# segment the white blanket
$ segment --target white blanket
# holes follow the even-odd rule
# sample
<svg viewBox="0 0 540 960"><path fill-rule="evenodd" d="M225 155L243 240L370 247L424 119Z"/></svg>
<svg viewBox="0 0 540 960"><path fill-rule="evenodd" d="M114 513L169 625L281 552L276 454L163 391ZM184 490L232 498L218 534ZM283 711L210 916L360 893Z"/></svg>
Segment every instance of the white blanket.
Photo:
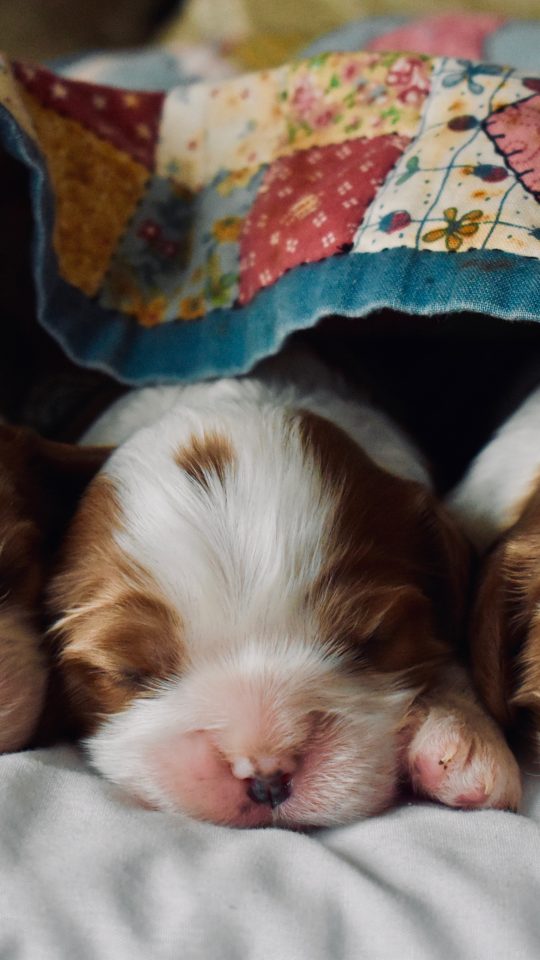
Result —
<svg viewBox="0 0 540 960"><path fill-rule="evenodd" d="M87 769L73 749L67 747L0 757L0 960L298 960L526 960L539 960L540 948L540 780L526 778L525 816L496 812L460 812L426 804L407 805L381 817L311 837L276 830L240 831L185 821L175 816L137 808Z"/></svg>

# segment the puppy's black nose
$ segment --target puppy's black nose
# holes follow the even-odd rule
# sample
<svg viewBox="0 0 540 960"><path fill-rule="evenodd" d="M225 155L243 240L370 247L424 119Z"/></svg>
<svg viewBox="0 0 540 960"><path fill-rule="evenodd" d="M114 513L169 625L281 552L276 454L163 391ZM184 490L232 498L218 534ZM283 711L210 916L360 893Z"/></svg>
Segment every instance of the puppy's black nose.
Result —
<svg viewBox="0 0 540 960"><path fill-rule="evenodd" d="M248 795L255 803L268 805L273 809L283 803L291 794L291 780L289 776L279 771L268 777L251 778L248 790Z"/></svg>

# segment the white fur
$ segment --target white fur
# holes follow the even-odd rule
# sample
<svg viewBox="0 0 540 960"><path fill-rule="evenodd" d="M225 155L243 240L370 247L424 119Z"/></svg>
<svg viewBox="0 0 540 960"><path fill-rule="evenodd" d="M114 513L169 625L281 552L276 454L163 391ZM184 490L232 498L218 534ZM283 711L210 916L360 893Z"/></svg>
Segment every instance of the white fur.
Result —
<svg viewBox="0 0 540 960"><path fill-rule="evenodd" d="M521 507L540 479L540 389L536 389L505 423L476 458L460 483L448 497L447 505L479 551L485 550L506 530L517 520Z"/></svg>
<svg viewBox="0 0 540 960"><path fill-rule="evenodd" d="M140 431L113 456L106 471L114 479L129 526L118 538L119 546L136 561L144 543L144 561L168 598L181 611L190 610L186 619L189 644L193 636L197 650L204 644L228 643L231 630L253 628L262 618L271 616L273 624L282 629L289 620L297 597L295 588L316 576L312 558L320 556L319 544L333 518L334 502L315 471L306 471L299 429L288 431L285 411L253 383L226 381L207 389L207 396L198 404L181 404L160 420L158 428L151 426ZM203 436L205 431L214 430L231 440L236 463L225 484L210 475L208 491L192 481L175 463L175 454L195 436Z"/></svg>

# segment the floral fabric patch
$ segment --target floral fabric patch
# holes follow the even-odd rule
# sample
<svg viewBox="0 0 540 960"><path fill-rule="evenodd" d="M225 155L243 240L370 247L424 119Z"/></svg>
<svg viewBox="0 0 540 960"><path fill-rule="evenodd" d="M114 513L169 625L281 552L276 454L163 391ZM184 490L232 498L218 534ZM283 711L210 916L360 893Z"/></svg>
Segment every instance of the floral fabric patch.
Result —
<svg viewBox="0 0 540 960"><path fill-rule="evenodd" d="M354 244L354 252L373 252L400 246L455 253L476 249L496 249L540 257L540 245L538 241L539 208L535 198L515 174L518 168L529 168L525 176L531 178L532 152L523 146L524 130L528 130L527 140L532 146L535 135L540 138L540 113L523 98L527 91L524 80L515 76L511 69L488 64L474 64L460 60L441 60L434 73L432 91L423 116L419 132L387 180L358 231ZM520 139L519 158L512 164L503 151L506 141L510 153ZM510 131L511 126L515 133L512 147Z"/></svg>
<svg viewBox="0 0 540 960"><path fill-rule="evenodd" d="M412 137L418 127L422 107L430 88L431 61L427 57L401 54L343 53L322 55L284 67L238 78L221 85L201 84L171 92L165 100L157 157L157 171L162 176L169 176L193 189L199 189L210 182L222 169L237 170L256 167L303 149L340 143L359 136L368 138L394 133Z"/></svg>
<svg viewBox="0 0 540 960"><path fill-rule="evenodd" d="M171 177L174 181L198 191L208 184L223 170L231 171L257 167L270 161L279 154L284 134L284 118L279 94L286 68L228 81L222 85L198 84L172 91L165 99L157 156L157 171L160 176Z"/></svg>
<svg viewBox="0 0 540 960"><path fill-rule="evenodd" d="M286 89L280 93L287 126L285 148L288 152L342 142L358 136L372 137L395 133L410 137L416 132L421 109L430 89L431 62L426 57L394 53L378 54L324 54L290 66Z"/></svg>
<svg viewBox="0 0 540 960"><path fill-rule="evenodd" d="M196 194L168 179L154 178L138 209L112 261L102 295L102 305L133 315L141 325L148 327L170 320L196 320L217 307L231 306L237 297L239 286L239 241L245 215L251 206L264 172L247 169L218 175L208 187Z"/></svg>

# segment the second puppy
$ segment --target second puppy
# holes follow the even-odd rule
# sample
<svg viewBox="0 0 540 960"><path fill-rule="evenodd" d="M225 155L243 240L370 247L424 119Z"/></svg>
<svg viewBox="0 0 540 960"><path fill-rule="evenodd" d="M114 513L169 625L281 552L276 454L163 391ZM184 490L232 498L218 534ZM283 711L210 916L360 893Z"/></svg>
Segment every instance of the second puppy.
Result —
<svg viewBox="0 0 540 960"><path fill-rule="evenodd" d="M84 486L103 463L109 451L79 447L47 441L31 431L0 424L0 752L16 750L28 745L36 730L43 706L48 676L48 664L40 643L44 627L43 606L43 590L57 544Z"/></svg>
<svg viewBox="0 0 540 960"><path fill-rule="evenodd" d="M486 552L472 621L470 642L473 671L479 691L494 717L514 736L528 739L536 756L540 757L540 389L535 389L507 420L478 456L449 500L449 506L480 552Z"/></svg>

